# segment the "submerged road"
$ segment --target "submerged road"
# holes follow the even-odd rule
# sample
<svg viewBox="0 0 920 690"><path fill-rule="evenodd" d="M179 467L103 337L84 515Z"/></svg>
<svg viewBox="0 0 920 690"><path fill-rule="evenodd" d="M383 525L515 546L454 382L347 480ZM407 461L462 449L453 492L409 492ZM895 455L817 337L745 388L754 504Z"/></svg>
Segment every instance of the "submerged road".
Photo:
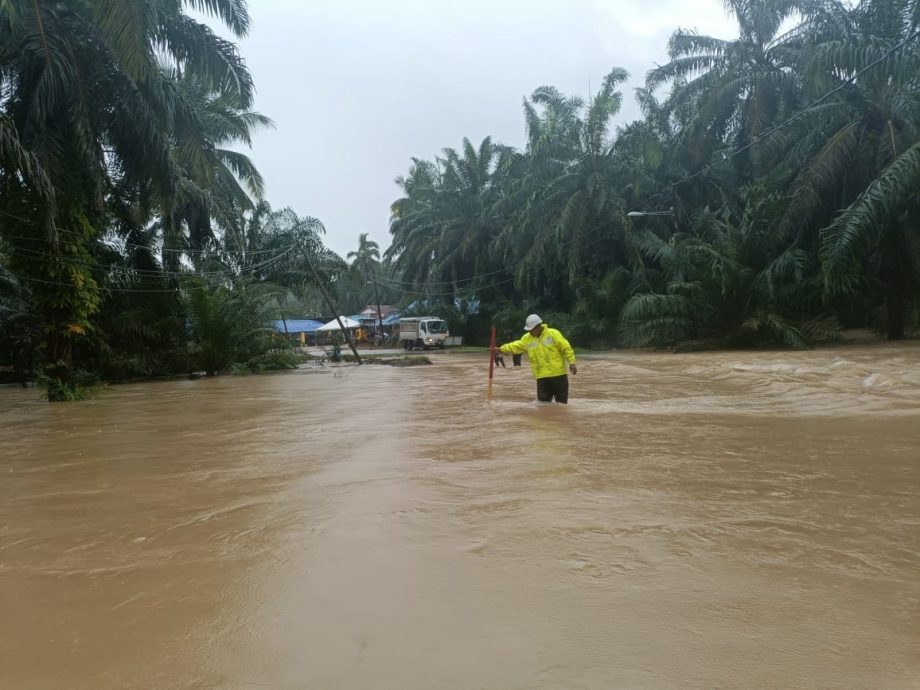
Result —
<svg viewBox="0 0 920 690"><path fill-rule="evenodd" d="M433 367L314 366L287 374L113 386L88 403L47 405L32 391L0 389L0 688L457 688L920 688L920 348L917 344L796 353L608 354L581 357L569 406L536 406L529 367L498 369L493 402L486 404L485 354L432 353Z"/></svg>

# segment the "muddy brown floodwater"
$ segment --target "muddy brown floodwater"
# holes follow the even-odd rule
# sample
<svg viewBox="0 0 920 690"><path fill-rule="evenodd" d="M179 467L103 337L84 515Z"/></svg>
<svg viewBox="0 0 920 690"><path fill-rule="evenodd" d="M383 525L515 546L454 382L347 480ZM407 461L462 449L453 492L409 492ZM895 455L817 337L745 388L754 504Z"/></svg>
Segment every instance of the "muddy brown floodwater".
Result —
<svg viewBox="0 0 920 690"><path fill-rule="evenodd" d="M582 356L569 406L536 406L529 368L498 370L492 403L486 403L484 354L436 353L433 366L399 369L382 366L312 368L278 375L116 386L89 403L46 405L31 391L0 389L0 687L7 688L526 688L918 688L920 677L920 345L913 344L794 353L653 354L628 352Z"/></svg>

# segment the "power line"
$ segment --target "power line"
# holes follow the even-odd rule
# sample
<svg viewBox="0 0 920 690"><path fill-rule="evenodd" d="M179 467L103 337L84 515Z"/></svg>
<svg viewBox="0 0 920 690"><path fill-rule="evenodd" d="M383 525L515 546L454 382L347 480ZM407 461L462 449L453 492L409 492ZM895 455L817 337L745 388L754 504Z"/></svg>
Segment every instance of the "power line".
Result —
<svg viewBox="0 0 920 690"><path fill-rule="evenodd" d="M891 56L920 35L920 30L917 30L887 51L881 56L842 82L836 87L813 101L803 109L795 113L782 122L770 128L754 138L747 144L728 155L724 155L720 160L683 177L657 192L646 200L644 204L663 195L670 190L682 183L708 172L750 149L789 124L800 118L831 97L853 83L861 76Z"/></svg>
<svg viewBox="0 0 920 690"><path fill-rule="evenodd" d="M104 285L99 285L100 289L112 293L175 293L180 292L184 289L206 289L202 286L190 286L160 289L154 288L122 288ZM73 282L66 283L58 281L50 281L42 279L25 276L14 276L17 281L22 281L71 288L75 287ZM174 275L178 278L183 279L208 277L207 275L192 273ZM215 273L212 275L230 279L232 282L240 277L221 273Z"/></svg>
<svg viewBox="0 0 920 690"><path fill-rule="evenodd" d="M139 278L160 280L189 278L193 276L203 278L216 277L221 278L228 277L228 273L224 271L216 271L184 272L150 269L145 269L105 264L95 261L89 261L67 256L57 256L55 261L82 268L95 269L100 271L121 273L138 276ZM265 269L278 262L297 247L291 244L287 249L273 257L262 262L240 269L239 276L240 277ZM45 256L43 252L25 248L13 247L9 253L21 256Z"/></svg>
<svg viewBox="0 0 920 690"><path fill-rule="evenodd" d="M252 256L278 251L274 249L258 250L233 250L222 248L218 250L212 249L173 248L167 247L153 248L147 245L140 244L123 241L120 246L150 250L156 252L162 252L195 255L211 254L217 251L224 254L239 254L243 256ZM35 221L0 209L0 215L4 215L31 225L39 225ZM63 228L55 228L56 233L85 237L84 234ZM111 246L118 246L110 237L103 236L89 239L96 239ZM22 239L38 239L31 237L8 235L0 232L0 236Z"/></svg>
<svg viewBox="0 0 920 690"><path fill-rule="evenodd" d="M225 277L228 272L222 271L178 272L174 271L151 269L143 269L105 264L99 262L89 261L59 255L55 260L68 264L86 268L94 268L104 271L126 272L144 277L156 279L183 278L192 275L200 277ZM290 247L289 249L271 258L260 263L245 267L240 270L240 275L246 275L268 267L279 261L295 247ZM22 248L13 248L10 253L22 255L24 253L34 256L44 256L44 252Z"/></svg>
<svg viewBox="0 0 920 690"><path fill-rule="evenodd" d="M643 205L661 197L679 185L711 171L745 152L814 109L850 85L867 72L886 60L920 35L919 29L892 47L879 57L844 81L780 123L770 128L753 139L747 144L718 161L676 180L646 199ZM508 265L501 271L475 275L461 280L465 282L470 282L509 270L517 269L524 265L526 258ZM462 281L439 281L411 283L391 280L391 282L421 286L427 285L436 286L456 284ZM576 238L556 245L560 249L583 240L585 238ZM605 239L600 235L593 241L585 246L590 247ZM389 284L390 289L400 289L397 285ZM428 294L426 293L410 293L414 294Z"/></svg>
<svg viewBox="0 0 920 690"><path fill-rule="evenodd" d="M392 290L398 291L405 295L424 296L430 297L441 296L457 296L457 291L462 291L483 290L492 288L512 282L516 279L512 277L491 284L478 286L474 288L460 288L456 291L450 292L440 292L416 291L390 286L385 286Z"/></svg>
<svg viewBox="0 0 920 690"><path fill-rule="evenodd" d="M159 289L142 289L118 288L103 286L99 287L107 292L122 293L172 293L179 292L181 288ZM64 283L56 281L51 281L25 276L16 276L16 281L22 281L71 288L75 287L73 283Z"/></svg>
<svg viewBox="0 0 920 690"><path fill-rule="evenodd" d="M724 156L718 161L676 180L654 194L643 203L647 205L649 201L659 198L679 185L707 173L747 151L812 110L853 83L867 72L886 60L920 35L919 29L905 38L878 58L802 109L754 138L747 144ZM450 281L411 282L378 276L386 287L408 294L439 296L456 294L453 292L433 293L426 291L415 291L404 289L404 285L415 287L456 285L460 283L469 283L506 272L523 266L527 259L523 259L499 270ZM172 249L163 247L160 251L167 251L190 254L205 254L211 250ZM458 290L468 290L486 289L511 282L513 277L490 285L465 288L458 286ZM35 221L1 210L0 214L37 226ZM584 238L577 238L557 245L561 249ZM270 265L288 252L284 252L276 257L265 262L262 266ZM148 246L125 242L124 245L149 250ZM255 254L260 251L251 252L226 250L225 253ZM174 277L164 272L157 276L163 278ZM604 238L600 237L586 246L592 246ZM247 270L251 271L260 270L258 264ZM72 232L65 229L58 229L57 232ZM138 273L141 269L128 269ZM216 271L213 275L225 275ZM184 278L188 274L176 274ZM273 250L263 250L267 253Z"/></svg>
<svg viewBox="0 0 920 690"><path fill-rule="evenodd" d="M392 285L390 286L406 285L415 287L423 285L440 286L456 285L457 283L468 282L504 273L508 270L508 267L483 274L478 274L468 278L461 278L451 281L404 281L384 276L376 276L375 279L382 280Z"/></svg>

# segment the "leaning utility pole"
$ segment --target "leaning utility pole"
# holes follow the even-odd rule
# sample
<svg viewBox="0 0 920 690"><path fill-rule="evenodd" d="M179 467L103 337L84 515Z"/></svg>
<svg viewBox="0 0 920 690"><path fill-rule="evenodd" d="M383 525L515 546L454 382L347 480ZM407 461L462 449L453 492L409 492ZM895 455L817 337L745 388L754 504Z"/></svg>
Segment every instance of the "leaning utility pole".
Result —
<svg viewBox="0 0 920 690"><path fill-rule="evenodd" d="M377 285L376 276L373 280L373 282L376 300L379 326L379 331L382 337L384 333L383 319L380 302L378 285Z"/></svg>
<svg viewBox="0 0 920 690"><path fill-rule="evenodd" d="M333 312L343 334L354 355L356 361L358 365L363 364L351 334L344 326L338 313L320 277L306 251L304 257L313 274L317 284L328 306Z"/></svg>

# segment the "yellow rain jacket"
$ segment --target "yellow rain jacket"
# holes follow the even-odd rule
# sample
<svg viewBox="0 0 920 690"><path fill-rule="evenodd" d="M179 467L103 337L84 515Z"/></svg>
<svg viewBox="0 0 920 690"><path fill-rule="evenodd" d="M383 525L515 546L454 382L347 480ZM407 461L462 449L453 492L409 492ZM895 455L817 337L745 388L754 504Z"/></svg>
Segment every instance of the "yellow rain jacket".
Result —
<svg viewBox="0 0 920 690"><path fill-rule="evenodd" d="M543 324L543 330L539 337L534 337L527 331L520 340L502 345L499 349L503 354L527 354L535 379L566 375L566 363L575 364L575 354L573 349L560 331Z"/></svg>

